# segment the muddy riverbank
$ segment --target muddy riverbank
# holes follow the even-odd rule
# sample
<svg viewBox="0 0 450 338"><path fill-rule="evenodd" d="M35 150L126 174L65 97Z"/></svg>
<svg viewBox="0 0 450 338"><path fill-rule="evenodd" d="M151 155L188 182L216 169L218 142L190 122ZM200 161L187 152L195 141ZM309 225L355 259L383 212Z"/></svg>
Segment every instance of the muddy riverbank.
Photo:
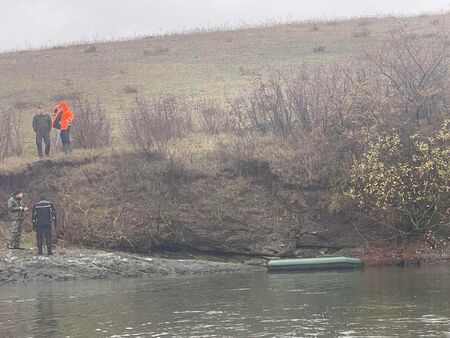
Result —
<svg viewBox="0 0 450 338"><path fill-rule="evenodd" d="M0 284L19 282L38 281L42 280L55 281L94 279L129 278L159 276L181 274L194 274L217 273L264 270L262 263L245 264L188 259L170 259L132 254L83 249L67 250L61 249L54 256L36 255L34 250L0 250Z"/></svg>

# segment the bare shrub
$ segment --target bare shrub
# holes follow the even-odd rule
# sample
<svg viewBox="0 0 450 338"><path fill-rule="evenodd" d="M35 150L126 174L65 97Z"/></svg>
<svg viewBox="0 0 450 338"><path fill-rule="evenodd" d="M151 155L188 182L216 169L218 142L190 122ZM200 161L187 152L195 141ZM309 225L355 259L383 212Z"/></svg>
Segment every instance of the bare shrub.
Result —
<svg viewBox="0 0 450 338"><path fill-rule="evenodd" d="M124 136L135 148L150 154L155 146L160 151L164 151L171 140L185 136L188 132L192 130L192 123L191 110L182 97L171 94L165 94L147 100L141 97L136 97L129 110L124 113Z"/></svg>
<svg viewBox="0 0 450 338"><path fill-rule="evenodd" d="M348 125L348 111L350 107L350 97L353 87L353 72L346 65L335 63L323 66L320 66L314 70L317 83L319 87L317 90L313 91L314 95L321 95L320 100L315 100L317 114L314 116L322 126L324 132L329 135L333 133L338 133L343 131Z"/></svg>
<svg viewBox="0 0 450 338"><path fill-rule="evenodd" d="M431 124L435 120L442 121L442 116L448 113L448 105L449 79L448 75L449 43L447 36L439 36L428 39L419 39L410 31L402 30L398 32L393 32L380 49L376 52L367 53L367 57L385 82L385 90L384 99L390 101L395 118L401 121L406 120L417 123L424 120Z"/></svg>
<svg viewBox="0 0 450 338"><path fill-rule="evenodd" d="M143 54L146 55L160 55L165 54L170 52L170 50L168 47L160 46L155 46L154 48L148 49L143 50Z"/></svg>
<svg viewBox="0 0 450 338"><path fill-rule="evenodd" d="M85 49L82 50L83 53L95 53L97 51L97 47L94 45L92 44L90 45Z"/></svg>
<svg viewBox="0 0 450 338"><path fill-rule="evenodd" d="M433 26L436 26L440 24L440 19L434 19L431 21L431 25Z"/></svg>
<svg viewBox="0 0 450 338"><path fill-rule="evenodd" d="M224 171L230 173L228 174L232 176L239 175L244 175L248 171L249 163L255 161L255 156L256 140L257 139L241 135L228 142L221 142L218 146L218 156L222 165L225 165Z"/></svg>
<svg viewBox="0 0 450 338"><path fill-rule="evenodd" d="M14 109L22 111L31 107L30 103L23 101L19 101L21 100L14 102Z"/></svg>
<svg viewBox="0 0 450 338"><path fill-rule="evenodd" d="M227 129L227 122L225 112L224 110L216 100L210 99L202 99L195 105L195 109L200 126L203 131L212 134L217 134L221 131Z"/></svg>
<svg viewBox="0 0 450 338"><path fill-rule="evenodd" d="M337 19L334 20L330 20L325 22L326 25L331 26L335 26L340 24L342 22Z"/></svg>
<svg viewBox="0 0 450 338"><path fill-rule="evenodd" d="M270 132L282 136L287 136L297 129L310 132L313 128L317 128L321 132L330 133L344 128L347 122L346 115L349 108L350 94L352 87L352 73L348 67L338 64L324 66L310 67L303 66L294 76L285 77L280 74L274 74L267 80L258 82L252 90L241 94L239 99L230 103L232 119L234 123L234 129L246 129L256 130L261 133L266 133Z"/></svg>
<svg viewBox="0 0 450 338"><path fill-rule="evenodd" d="M315 24L311 26L309 30L311 31L309 32L316 32L320 30L319 26L316 24Z"/></svg>
<svg viewBox="0 0 450 338"><path fill-rule="evenodd" d="M23 150L22 135L22 122L20 117L19 117L10 110L0 110L0 160L4 160L6 158L10 156L17 156L21 155Z"/></svg>
<svg viewBox="0 0 450 338"><path fill-rule="evenodd" d="M369 36L370 35L370 31L367 29L364 29L357 31L352 34L352 37L355 38L364 38Z"/></svg>
<svg viewBox="0 0 450 338"><path fill-rule="evenodd" d="M326 47L324 46L317 46L313 48L313 52L316 53L322 53L326 51Z"/></svg>
<svg viewBox="0 0 450 338"><path fill-rule="evenodd" d="M72 133L76 147L83 148L97 148L109 145L111 137L112 127L105 110L98 100L93 104L86 98L79 96L74 102L74 108L76 115L72 127Z"/></svg>
<svg viewBox="0 0 450 338"><path fill-rule="evenodd" d="M362 27L370 25L371 21L367 18L363 18L365 19L361 19L357 21L357 25L358 27Z"/></svg>
<svg viewBox="0 0 450 338"><path fill-rule="evenodd" d="M280 74L273 74L266 82L260 81L252 91L246 93L246 95L242 94L240 99L234 102L231 111L236 116L239 123L244 124L240 127L255 129L263 133L272 132L279 135L287 135L292 131L294 122L294 113L286 103L285 81Z"/></svg>
<svg viewBox="0 0 450 338"><path fill-rule="evenodd" d="M68 78L67 78L65 79L64 80L64 85L68 87L73 87L74 85L74 81L72 79Z"/></svg>
<svg viewBox="0 0 450 338"><path fill-rule="evenodd" d="M239 71L241 76L245 76L260 77L261 75L260 71L256 68L255 68L244 66L240 65L242 66L239 66Z"/></svg>
<svg viewBox="0 0 450 338"><path fill-rule="evenodd" d="M135 94L139 92L139 91L138 87L134 85L127 84L123 86L123 89L124 93L129 94Z"/></svg>

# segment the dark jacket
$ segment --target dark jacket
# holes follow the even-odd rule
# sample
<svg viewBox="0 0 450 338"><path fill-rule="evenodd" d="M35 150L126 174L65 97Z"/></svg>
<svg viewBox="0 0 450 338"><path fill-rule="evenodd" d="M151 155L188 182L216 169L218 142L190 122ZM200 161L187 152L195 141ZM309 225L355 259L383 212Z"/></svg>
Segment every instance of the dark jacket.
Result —
<svg viewBox="0 0 450 338"><path fill-rule="evenodd" d="M32 213L32 222L34 228L39 227L51 226L53 222L56 222L56 210L54 206L51 202L45 200L41 200L33 206Z"/></svg>
<svg viewBox="0 0 450 338"><path fill-rule="evenodd" d="M36 114L33 119L33 124L32 122L33 130L37 133L43 135L50 133L50 132L52 128L52 121L50 115L46 114Z"/></svg>
<svg viewBox="0 0 450 338"><path fill-rule="evenodd" d="M21 209L21 207L24 207L24 203L23 203L22 199L19 199L14 196L11 196L8 201L7 203L7 207L9 216L12 220L23 220L24 218L24 210Z"/></svg>

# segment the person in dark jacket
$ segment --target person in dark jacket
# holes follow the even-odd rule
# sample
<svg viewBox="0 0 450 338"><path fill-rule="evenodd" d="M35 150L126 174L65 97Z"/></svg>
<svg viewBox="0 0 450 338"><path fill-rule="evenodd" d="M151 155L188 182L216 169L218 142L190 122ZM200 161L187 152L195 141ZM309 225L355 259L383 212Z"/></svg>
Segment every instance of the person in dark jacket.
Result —
<svg viewBox="0 0 450 338"><path fill-rule="evenodd" d="M36 145L39 158L43 158L42 144L42 140L45 145L45 155L48 157L50 153L50 132L52 128L52 120L49 114L46 114L42 106L38 106L38 113L33 118L32 126L36 134Z"/></svg>
<svg viewBox="0 0 450 338"><path fill-rule="evenodd" d="M44 239L46 244L47 250L48 255L52 255L52 224L56 222L56 210L53 203L49 202L45 197L41 197L39 202L34 205L32 211L32 220L33 228L36 232L37 245L38 249L38 254L42 256L42 250Z"/></svg>
<svg viewBox="0 0 450 338"><path fill-rule="evenodd" d="M24 195L23 192L18 190L8 199L7 206L9 217L12 223L11 232L11 238L8 244L8 249L21 249L20 245L22 232L22 227L24 219L24 215L28 208L24 205L23 198Z"/></svg>

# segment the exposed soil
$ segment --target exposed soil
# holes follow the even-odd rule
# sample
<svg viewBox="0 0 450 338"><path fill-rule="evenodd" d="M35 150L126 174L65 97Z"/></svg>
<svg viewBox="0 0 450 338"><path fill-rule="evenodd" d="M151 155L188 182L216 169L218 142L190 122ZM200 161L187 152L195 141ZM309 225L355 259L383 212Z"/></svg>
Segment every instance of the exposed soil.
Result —
<svg viewBox="0 0 450 338"><path fill-rule="evenodd" d="M187 259L167 259L133 254L92 250L69 250L61 249L52 256L36 255L34 250L0 250L0 284L7 283L45 280L50 281L58 281L88 279L100 279L161 276L165 275L219 273L249 271L265 271L264 265L234 263Z"/></svg>

